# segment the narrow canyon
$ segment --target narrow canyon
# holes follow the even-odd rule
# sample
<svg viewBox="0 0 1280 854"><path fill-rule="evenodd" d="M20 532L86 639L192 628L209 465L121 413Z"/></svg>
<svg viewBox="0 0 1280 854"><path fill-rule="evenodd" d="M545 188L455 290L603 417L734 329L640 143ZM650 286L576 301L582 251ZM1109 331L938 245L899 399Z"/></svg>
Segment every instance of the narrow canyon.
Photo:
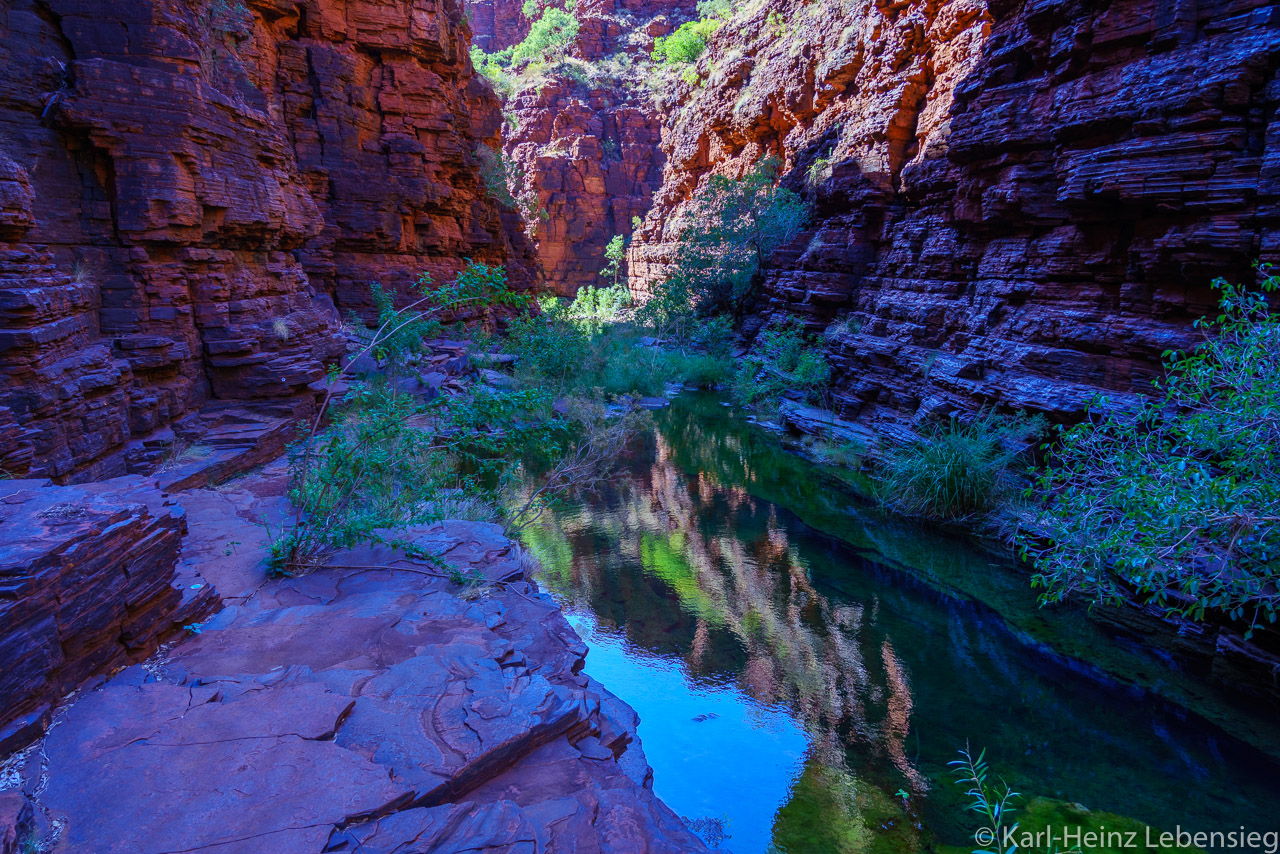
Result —
<svg viewBox="0 0 1280 854"><path fill-rule="evenodd" d="M1280 809L1280 594L1275 295L1280 254L1280 6L1259 0L0 0L0 662L0 852L726 852L778 854L970 851L975 837L953 766L963 747L962 781L985 781L984 745L1026 795L1026 826L1271 830ZM968 457L922 480L982 491L972 503L922 511L894 471L962 436ZM1088 425L1139 450L1105 470ZM1179 840L1159 851L1265 848ZM1162 439L1190 411L1207 419Z"/></svg>

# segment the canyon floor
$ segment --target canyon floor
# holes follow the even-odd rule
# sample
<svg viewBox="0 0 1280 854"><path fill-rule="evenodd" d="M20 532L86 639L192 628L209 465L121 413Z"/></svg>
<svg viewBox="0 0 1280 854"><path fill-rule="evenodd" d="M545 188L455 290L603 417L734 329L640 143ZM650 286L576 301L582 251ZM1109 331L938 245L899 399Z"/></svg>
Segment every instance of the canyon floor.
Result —
<svg viewBox="0 0 1280 854"><path fill-rule="evenodd" d="M200 590L211 584L222 597L223 609L151 658L80 690L56 712L46 737L8 761L6 774L20 777L20 790L0 793L0 816L7 816L9 840L61 852L176 854L188 851L244 852L699 851L707 848L651 791L651 772L635 736L636 713L582 671L587 648L565 621L556 603L530 580L531 560L493 524L451 521L412 530L406 537L425 552L443 556L444 565L406 558L388 549L364 547L337 554L329 567L302 578L266 580L262 569L270 523L285 514L286 467L279 460L219 488L197 489L171 496L185 510L190 532L182 544L179 585Z"/></svg>

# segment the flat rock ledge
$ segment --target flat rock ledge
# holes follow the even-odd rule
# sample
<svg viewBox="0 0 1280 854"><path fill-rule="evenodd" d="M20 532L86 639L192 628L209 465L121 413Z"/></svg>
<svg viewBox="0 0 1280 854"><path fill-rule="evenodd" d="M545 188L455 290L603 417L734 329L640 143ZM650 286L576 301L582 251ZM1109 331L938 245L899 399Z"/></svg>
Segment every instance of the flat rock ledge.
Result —
<svg viewBox="0 0 1280 854"><path fill-rule="evenodd" d="M407 560L386 548L361 548L337 555L331 567L304 578L265 582L246 570L260 558L265 536L251 524L281 511L280 499L258 491L196 490L181 496L192 530L183 554L221 589L227 606L186 641L128 668L59 708L44 739L9 759L0 780L1 852L17 851L30 838L49 851L100 854L359 852L366 854L437 852L694 852L708 849L651 791L652 773L635 739L636 714L582 671L587 650L553 601L527 577L528 562L497 525L449 521L410 532L412 540L469 578L464 586L424 562Z"/></svg>

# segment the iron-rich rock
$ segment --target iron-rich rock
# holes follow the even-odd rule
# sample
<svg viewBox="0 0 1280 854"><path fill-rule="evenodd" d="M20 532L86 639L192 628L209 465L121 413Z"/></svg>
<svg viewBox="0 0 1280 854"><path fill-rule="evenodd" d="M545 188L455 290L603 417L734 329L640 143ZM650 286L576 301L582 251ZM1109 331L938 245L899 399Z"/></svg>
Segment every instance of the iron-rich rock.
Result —
<svg viewBox="0 0 1280 854"><path fill-rule="evenodd" d="M513 851L689 852L707 849L648 788L650 772L634 740L635 714L581 672L586 649L552 601L529 582L518 550L494 524L451 522L407 532L418 548L444 556L459 577L476 581L460 586L438 570L383 548L363 548L335 556L334 566L307 577L260 584L206 557L226 533L226 507L200 500L213 493L189 493L196 521L191 554L239 602L203 625L201 633L147 668L133 667L71 705L43 743L45 785L38 804L64 826L58 851L99 853L204 849L287 852ZM271 499L244 492L244 508L269 513ZM245 550L260 555L261 542L254 541Z"/></svg>
<svg viewBox="0 0 1280 854"><path fill-rule="evenodd" d="M0 481L0 655L6 663L0 675L0 754L33 740L47 722L50 707L92 675L108 672L148 656L181 625L198 621L216 607L216 599L207 584L191 591L179 580L176 566L186 523L184 513L141 479L129 477L82 487L57 487L45 481L18 480Z"/></svg>
<svg viewBox="0 0 1280 854"><path fill-rule="evenodd" d="M1150 390L1163 351L1194 344L1193 319L1214 310L1213 277L1250 280L1252 260L1280 261L1280 88L1280 10L1264 0L1200 4L1161 11L1141 0L1098 4L1077 0L1048 4L972 0L840 5L771 0L716 31L698 69L703 81L673 93L662 132L666 163L661 190L630 252L631 287L643 294L672 260L679 214L711 174L740 175L765 155L780 157L788 185L813 202L811 227L774 259L764 292L766 316L799 316L816 332L825 329L839 415L888 434L937 415L968 414L986 406L1042 412L1057 422L1080 419L1091 397L1103 391L1117 404Z"/></svg>
<svg viewBox="0 0 1280 854"><path fill-rule="evenodd" d="M0 466L10 475L49 476L61 481L102 479L130 471L127 451L211 400L309 399L312 385L344 350L335 310L366 309L370 280L401 290L425 272L444 282L469 258L507 265L516 286L532 282L516 216L488 196L478 173L483 145L498 146L497 100L471 75L461 6L454 0L439 3L311 0L297 3L101 3L84 0L13 0L0 15L0 222Z"/></svg>

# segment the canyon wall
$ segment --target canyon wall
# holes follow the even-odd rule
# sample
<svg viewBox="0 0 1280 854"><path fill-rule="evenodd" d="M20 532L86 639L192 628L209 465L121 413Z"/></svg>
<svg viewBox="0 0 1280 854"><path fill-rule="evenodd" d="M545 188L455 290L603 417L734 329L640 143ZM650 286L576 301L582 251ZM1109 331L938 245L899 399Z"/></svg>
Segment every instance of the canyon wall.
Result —
<svg viewBox="0 0 1280 854"><path fill-rule="evenodd" d="M513 283L528 287L535 275L516 215L488 197L478 176L482 145L498 146L500 117L495 96L471 74L462 9L457 0L306 0L163 0L104 4L85 0L10 0L0 10L0 253L0 467L8 474L86 480L153 466L157 434L163 447L168 425L213 399L252 401L302 397L343 349L337 313L366 308L371 280L402 289L425 270L441 282L470 259L508 264Z"/></svg>
<svg viewBox="0 0 1280 854"><path fill-rule="evenodd" d="M630 253L632 289L643 295L671 263L680 212L710 174L740 175L766 155L780 159L787 183L813 203L809 229L777 257L764 289L763 316L796 315L825 336L839 412L888 434L908 435L920 420L989 406L1045 412L1055 420L1077 419L1098 390L1118 401L1150 387L1163 351L1195 342L1192 321L1215 307L1212 278L1251 279L1253 260L1280 262L1280 10L1264 0L983 1L806 3L777 0L741 9L713 35L695 85L679 84L664 102L664 184Z"/></svg>
<svg viewBox="0 0 1280 854"><path fill-rule="evenodd" d="M572 10L581 23L578 37L565 59L521 77L503 105L507 120L504 149L515 178L517 195L524 200L528 225L548 288L561 296L572 296L582 287L609 284L601 275L606 244L615 236L631 237L633 217L643 217L663 179L660 114L645 81L644 61L652 51L654 38L669 33L678 23L695 16L696 0L666 0L654 4L632 0L581 0ZM518 6L502 0L470 1L467 7L476 27L476 43L492 51L521 41L530 25Z"/></svg>

